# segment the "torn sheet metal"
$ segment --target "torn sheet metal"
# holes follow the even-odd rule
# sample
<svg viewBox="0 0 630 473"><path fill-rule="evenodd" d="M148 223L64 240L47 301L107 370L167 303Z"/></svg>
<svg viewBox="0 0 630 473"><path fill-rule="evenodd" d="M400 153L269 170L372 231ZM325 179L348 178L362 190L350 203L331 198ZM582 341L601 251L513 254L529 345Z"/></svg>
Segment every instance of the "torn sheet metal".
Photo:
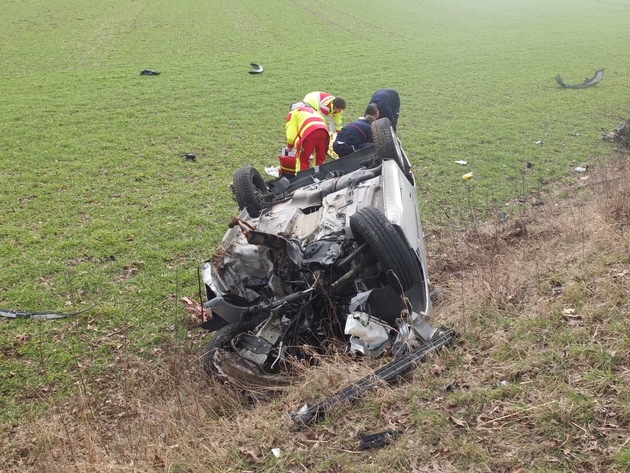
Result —
<svg viewBox="0 0 630 473"><path fill-rule="evenodd" d="M349 314L346 321L344 333L350 336L350 347L352 351L355 351L373 356L377 356L381 354L389 343L389 332L390 326L384 323L364 312L354 312Z"/></svg>
<svg viewBox="0 0 630 473"><path fill-rule="evenodd" d="M612 142L620 142L620 146L615 150L623 153L630 153L630 121L624 121L613 131L605 134L603 137L604 140Z"/></svg>
<svg viewBox="0 0 630 473"><path fill-rule="evenodd" d="M556 75L555 79L558 84L564 88L577 89L589 88L598 84L603 80L604 76L604 69L599 69L601 70L597 70L594 76L590 78L586 78L582 83L573 84L569 84L565 83L560 75Z"/></svg>

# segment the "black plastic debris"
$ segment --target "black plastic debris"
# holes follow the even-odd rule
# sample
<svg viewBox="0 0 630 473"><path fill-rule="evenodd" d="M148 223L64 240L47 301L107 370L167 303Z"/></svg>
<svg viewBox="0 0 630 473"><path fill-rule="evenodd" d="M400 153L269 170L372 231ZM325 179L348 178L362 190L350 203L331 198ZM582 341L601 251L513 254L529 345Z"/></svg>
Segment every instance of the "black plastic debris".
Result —
<svg viewBox="0 0 630 473"><path fill-rule="evenodd" d="M364 450L376 448L381 448L387 445L392 443L398 436L398 432L391 430L387 430L382 432L366 435L359 439L359 446L360 450Z"/></svg>
<svg viewBox="0 0 630 473"><path fill-rule="evenodd" d="M152 75L152 76L161 74L160 73L160 72L155 70L145 69L140 72L140 75Z"/></svg>
<svg viewBox="0 0 630 473"><path fill-rule="evenodd" d="M196 161L196 155L192 153L186 153L185 155L185 159L188 161Z"/></svg>
<svg viewBox="0 0 630 473"><path fill-rule="evenodd" d="M450 346L457 334L454 329L442 328L438 334L428 343L398 358L377 370L371 375L326 398L315 405L311 406L305 404L297 411L290 414L291 419L298 425L305 426L322 420L327 412L339 408L342 404L355 401L384 382L392 383L411 371L417 363L425 359L427 355L436 351L441 348Z"/></svg>
<svg viewBox="0 0 630 473"><path fill-rule="evenodd" d="M258 64L254 63L250 63L250 65L253 69L248 72L251 74L260 74L264 71L263 67Z"/></svg>
<svg viewBox="0 0 630 473"><path fill-rule="evenodd" d="M555 79L558 84L564 88L577 89L581 89L591 87L596 85L602 81L604 77L604 69L599 69L601 70L597 70L594 76L590 78L586 78L582 83L573 84L569 84L565 83L560 75L556 75Z"/></svg>

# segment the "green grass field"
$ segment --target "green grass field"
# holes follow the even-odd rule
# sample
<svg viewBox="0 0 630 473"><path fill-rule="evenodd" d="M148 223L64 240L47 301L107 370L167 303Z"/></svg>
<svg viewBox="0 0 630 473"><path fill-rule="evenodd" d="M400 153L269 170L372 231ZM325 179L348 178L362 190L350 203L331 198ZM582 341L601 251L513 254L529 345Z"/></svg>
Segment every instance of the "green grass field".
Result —
<svg viewBox="0 0 630 473"><path fill-rule="evenodd" d="M520 2L493 0L306 1L124 0L85 3L77 0L3 1L0 23L0 309L71 312L92 308L79 316L53 322L0 320L0 434L73 392L81 375L96 376L114 366L121 349L150 358L161 340L189 340L181 324L184 313L178 299L197 295L197 265L212 254L237 206L228 189L234 171L242 165L273 166L284 143L284 122L289 103L317 89L345 97L349 104L344 121L360 116L372 93L383 86L398 89L402 102L398 133L414 167L426 229L462 224L471 212L484 218L500 209L512 212L512 202L523 195L542 194L555 185L580 180L573 167L592 164L611 154L615 145L602 140L603 131L610 131L630 115L630 0L525 0ZM604 67L607 73L601 84L586 90L561 89L553 79L559 73L566 82L580 82ZM248 75L251 61L264 66L263 75ZM159 69L160 76L139 76L142 69ZM460 175L472 171L476 177L464 184ZM184 153L196 153L197 162L185 161ZM196 334L189 344L202 346ZM466 168L454 163L466 159Z"/></svg>

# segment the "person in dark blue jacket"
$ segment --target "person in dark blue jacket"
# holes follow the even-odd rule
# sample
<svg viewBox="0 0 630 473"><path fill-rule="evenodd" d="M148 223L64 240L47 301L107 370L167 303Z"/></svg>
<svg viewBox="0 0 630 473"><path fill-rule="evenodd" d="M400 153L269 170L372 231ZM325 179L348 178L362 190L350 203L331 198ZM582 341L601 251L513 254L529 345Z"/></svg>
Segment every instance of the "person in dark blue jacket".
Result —
<svg viewBox="0 0 630 473"><path fill-rule="evenodd" d="M388 118L390 121L395 132L396 131L400 107L400 97L396 90L392 89L378 89L373 95L369 103L375 104L379 112L376 118Z"/></svg>
<svg viewBox="0 0 630 473"><path fill-rule="evenodd" d="M364 112L364 116L346 125L337 133L336 138L333 144L333 151L340 157L346 156L360 149L367 147L373 143L371 124L376 118L378 110L375 104L369 104Z"/></svg>

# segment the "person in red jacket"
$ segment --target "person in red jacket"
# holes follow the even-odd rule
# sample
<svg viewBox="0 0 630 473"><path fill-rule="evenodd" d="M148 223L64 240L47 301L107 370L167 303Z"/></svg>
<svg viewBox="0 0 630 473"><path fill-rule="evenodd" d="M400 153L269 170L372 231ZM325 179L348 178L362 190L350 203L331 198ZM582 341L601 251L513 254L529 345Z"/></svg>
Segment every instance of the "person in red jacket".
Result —
<svg viewBox="0 0 630 473"><path fill-rule="evenodd" d="M319 113L312 108L301 102L297 102L292 104L286 119L286 128L287 146L288 150L296 149L296 166L293 174L310 167L310 158L314 153L315 159L315 164L319 165L323 164L327 156L330 137L326 123ZM283 167L283 171L290 173L290 170Z"/></svg>

